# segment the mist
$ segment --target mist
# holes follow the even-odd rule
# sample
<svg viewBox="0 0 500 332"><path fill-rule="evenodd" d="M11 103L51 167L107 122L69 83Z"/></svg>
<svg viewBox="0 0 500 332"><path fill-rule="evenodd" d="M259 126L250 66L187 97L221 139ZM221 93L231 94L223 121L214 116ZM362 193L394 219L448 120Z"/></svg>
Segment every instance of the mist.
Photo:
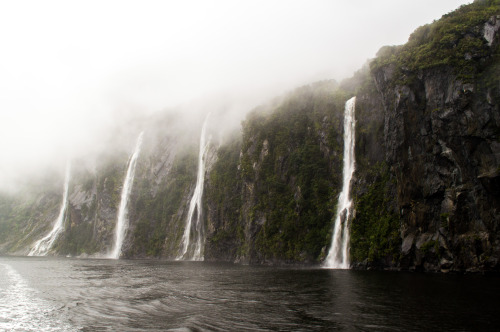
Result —
<svg viewBox="0 0 500 332"><path fill-rule="evenodd" d="M435 1L350 1L191 1L175 2L153 1L87 1L83 2L49 1L1 2L0 10L0 140L2 155L0 166L0 189L14 188L20 183L48 170L63 172L66 158L96 156L108 149L110 142L127 151L140 130L140 119L171 112L198 131L205 114L209 111L216 111L218 115L211 126L214 132L225 133L237 127L248 111L267 100L298 86L326 79L340 80L350 76L375 54L382 45L404 44L412 31L471 1L449 0ZM116 128L123 128L120 135L129 139L111 139Z"/></svg>

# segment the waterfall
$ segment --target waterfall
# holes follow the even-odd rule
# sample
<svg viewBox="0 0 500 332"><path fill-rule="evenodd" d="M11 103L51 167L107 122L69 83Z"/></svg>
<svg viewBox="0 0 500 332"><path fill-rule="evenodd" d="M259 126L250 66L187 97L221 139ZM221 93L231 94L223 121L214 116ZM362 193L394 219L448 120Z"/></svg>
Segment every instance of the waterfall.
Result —
<svg viewBox="0 0 500 332"><path fill-rule="evenodd" d="M143 132L141 132L137 140L134 151L130 158L127 171L122 190L115 231L115 239L114 248L108 256L108 258L117 259L120 257L122 247L126 232L128 228L128 202L134 179L137 159L141 148L143 137Z"/></svg>
<svg viewBox="0 0 500 332"><path fill-rule="evenodd" d="M352 201L350 197L350 184L354 170L355 158L354 152L355 140L355 96L346 102L344 114L344 140L343 175L343 185L342 190L339 196L334 228L331 246L327 257L323 266L328 268L349 269L349 224L351 213Z"/></svg>
<svg viewBox="0 0 500 332"><path fill-rule="evenodd" d="M182 246L179 254L176 259L177 260L185 259L199 261L203 260L202 249L204 245L204 226L202 220L202 198L204 185L206 153L207 153L209 143L206 139L206 128L210 114L210 112L205 119L201 132L199 153L198 160L198 167L196 187L190 202L186 224L182 240ZM196 238L195 244L191 244L191 232ZM189 255L188 250L194 245L194 248L191 256ZM193 223L194 211L196 210L196 218Z"/></svg>
<svg viewBox="0 0 500 332"><path fill-rule="evenodd" d="M70 169L71 167L70 162L67 162L66 166L63 199L59 214L54 225L52 230L44 237L36 242L31 250L28 254L28 256L46 256L48 252L59 235L63 230L63 224L66 210L67 206L68 193L69 189Z"/></svg>

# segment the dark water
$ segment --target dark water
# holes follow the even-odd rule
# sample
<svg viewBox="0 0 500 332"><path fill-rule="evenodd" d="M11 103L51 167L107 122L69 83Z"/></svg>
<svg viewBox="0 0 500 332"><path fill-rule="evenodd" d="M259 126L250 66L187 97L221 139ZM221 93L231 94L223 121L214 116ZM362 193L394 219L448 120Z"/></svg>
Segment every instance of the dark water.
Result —
<svg viewBox="0 0 500 332"><path fill-rule="evenodd" d="M0 330L11 331L201 331L205 330L238 331L321 331L326 330L355 331L483 331L500 329L500 278L475 275L443 275L310 269L292 269L213 264L207 263L122 260L81 260L73 259L0 257Z"/></svg>

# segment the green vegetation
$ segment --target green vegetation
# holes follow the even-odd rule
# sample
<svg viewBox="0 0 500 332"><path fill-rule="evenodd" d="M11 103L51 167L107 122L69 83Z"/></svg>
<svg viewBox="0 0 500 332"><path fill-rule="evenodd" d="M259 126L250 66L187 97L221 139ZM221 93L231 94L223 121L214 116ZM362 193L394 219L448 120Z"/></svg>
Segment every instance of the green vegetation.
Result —
<svg viewBox="0 0 500 332"><path fill-rule="evenodd" d="M99 247L94 236L94 227L93 222L80 222L78 223L69 221L68 212L65 219L65 230L61 237L65 237L63 241L56 241L55 250L59 253L69 254L73 256L84 254L91 254L99 251Z"/></svg>
<svg viewBox="0 0 500 332"><path fill-rule="evenodd" d="M207 222L211 225L212 233L207 234L207 251L210 258L214 257L220 259L227 257L236 257L236 255L243 255L247 253L248 248L244 243L243 227L241 223L242 195L242 177L238 167L241 148L241 139L236 137L226 145L221 146L217 153L217 160L211 171L205 191L207 205L211 205L205 207Z"/></svg>
<svg viewBox="0 0 500 332"><path fill-rule="evenodd" d="M25 221L29 219L31 210L28 205L26 208L22 208L22 206L16 206L16 200L10 196L4 195L0 195L0 242L4 243L8 241L11 235L16 234L17 236L21 231L21 227L27 222Z"/></svg>
<svg viewBox="0 0 500 332"><path fill-rule="evenodd" d="M439 241L437 240L430 240L424 243L423 243L420 249L424 256L428 255L431 251L434 251L439 257Z"/></svg>
<svg viewBox="0 0 500 332"><path fill-rule="evenodd" d="M441 214L440 215L440 226L446 229L450 228L449 227L449 221L450 217L449 213L443 213Z"/></svg>
<svg viewBox="0 0 500 332"><path fill-rule="evenodd" d="M0 243L4 244L12 241L16 241L23 237L24 229L28 225L34 211L37 207L34 200L23 200L23 199L6 195L0 195Z"/></svg>
<svg viewBox="0 0 500 332"><path fill-rule="evenodd" d="M481 70L482 63L480 59L488 55L490 51L488 44L484 38L482 29L485 23L494 15L500 14L500 0L476 1L469 5L464 5L452 12L443 16L440 20L420 27L414 31L405 45L401 46L386 46L381 48L371 66L374 70L389 64L395 64L398 76L411 80L411 75L420 70L445 65L451 67L463 82L472 82Z"/></svg>
<svg viewBox="0 0 500 332"><path fill-rule="evenodd" d="M59 185L57 177L50 176L33 185L31 190L24 190L15 194L0 193L0 253L7 253L22 250L29 246L41 236L50 231L53 222L57 216L58 209L61 201L61 194L58 187Z"/></svg>
<svg viewBox="0 0 500 332"><path fill-rule="evenodd" d="M166 254L164 245L166 238L173 238L174 242L179 241L182 234L183 228L178 225L181 217L178 213L180 208L182 208L183 198L187 197L191 189L191 185L196 181L197 157L195 149L186 149L183 154L176 157L165 182L161 184L157 193L153 196L151 192L151 184L144 180L136 183L134 191L136 194L135 203L129 213L131 219L136 221L132 237L133 241L132 248L127 253L127 255L138 256L144 255L158 257Z"/></svg>
<svg viewBox="0 0 500 332"><path fill-rule="evenodd" d="M260 258L296 261L317 261L320 257L322 249L329 245L331 233L334 203L338 194L341 169L341 143L338 139L340 134L336 132L342 115L346 96L331 82L322 82L315 85L299 88L267 114L260 112L251 114L243 125L243 153L241 165L243 179L254 184L254 190L250 216L251 222L262 225L256 236L255 248Z"/></svg>
<svg viewBox="0 0 500 332"><path fill-rule="evenodd" d="M366 258L370 262L375 262L389 258L394 261L398 260L401 243L399 232L400 226L398 217L394 211L391 212L390 203L393 198L390 192L390 177L388 167L382 163L378 163L368 173L368 180L371 180L365 193L358 194L354 199L356 213L351 225L351 260L357 262L363 262Z"/></svg>
<svg viewBox="0 0 500 332"><path fill-rule="evenodd" d="M91 197L90 202L84 203L77 208L72 205L68 206L67 213L65 220L64 232L55 244L55 251L61 254L68 254L73 256L85 254L103 253L112 242L116 213L120 203L123 183L127 168L128 155L124 153L115 153L109 156L103 156L97 167L97 173L82 171L78 174L76 169L73 182L81 181L81 188L73 188L70 193L74 190L82 191L86 194L90 194L95 186L97 190ZM107 220L111 214L113 219Z"/></svg>
<svg viewBox="0 0 500 332"><path fill-rule="evenodd" d="M379 93L373 77L385 69L394 76L388 80L389 87L406 84L414 91L423 91L423 77L436 72L451 73L463 83L474 83L474 93L469 106L473 109L479 100L487 102L490 113L482 130L498 141L500 135L494 119L499 101L500 46L490 47L483 36L483 26L492 16L500 14L500 0L481 0L460 8L437 21L416 29L404 46L383 46L374 60L340 85L331 81L320 82L297 89L289 94L251 112L242 124L242 136L218 148L216 161L207 177L203 203L207 228L206 253L214 259L247 259L251 262L281 261L298 262L318 262L322 260L330 243L335 207L341 186L343 149L342 128L344 104L352 95L358 95L356 106L356 170L353 188L355 214L351 226L351 261L386 264L399 262L401 243L401 221L396 207L396 184L392 182L391 171L384 161L390 150L384 146L385 134L394 128L387 116L390 109L385 92ZM176 155L167 177L159 184L152 171L159 162L155 151L139 162L129 206L130 226L124 255L132 257L171 257L175 255L184 230L185 210L195 183L197 166L197 149L190 146ZM128 156L122 152L100 158L96 176L80 175L71 185L76 201L85 197L85 203L68 207L64 232L56 243L57 253L75 255L102 251L111 241ZM0 195L0 252L11 252L25 248L48 231L60 205L60 187L46 191L45 184L37 184L39 192L17 197ZM406 108L408 119L403 119L405 135L413 136L413 112L415 105L430 112L441 110L440 105L428 104L423 92ZM439 241L431 240L420 246L421 253L440 257ZM443 213L433 221L449 231L451 215ZM467 241L479 243L482 239L477 235ZM399 136L392 139L407 139L412 138ZM464 255L471 249L463 247ZM489 252L481 259L494 255Z"/></svg>
<svg viewBox="0 0 500 332"><path fill-rule="evenodd" d="M126 156L122 156L122 158L114 160L108 160L104 161L98 171L99 175L97 182L97 188L98 192L103 193L107 195L111 198L111 205L117 208L119 207L121 196L121 191L124 179L127 169Z"/></svg>
<svg viewBox="0 0 500 332"><path fill-rule="evenodd" d="M96 173L74 167L69 191L70 196L76 192L80 195L90 195L90 201L83 202L76 207L69 202L64 221L64 230L54 244L54 251L60 254L76 256L83 254L93 254L105 251L107 245L109 245L112 238L112 232L115 225L114 220L105 220L105 216L109 216L104 211L112 212L114 216L120 202L121 190L126 170L127 154L117 153L112 156L103 157L98 165ZM97 191L93 193L95 187Z"/></svg>

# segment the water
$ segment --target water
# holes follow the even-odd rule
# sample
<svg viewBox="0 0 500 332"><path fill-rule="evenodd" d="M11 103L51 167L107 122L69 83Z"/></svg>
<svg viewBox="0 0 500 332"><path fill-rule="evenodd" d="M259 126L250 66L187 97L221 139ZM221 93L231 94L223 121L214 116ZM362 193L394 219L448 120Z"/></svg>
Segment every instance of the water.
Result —
<svg viewBox="0 0 500 332"><path fill-rule="evenodd" d="M346 102L344 116L344 142L343 175L343 185L342 190L339 196L331 246L327 257L323 266L330 268L349 269L349 224L351 212L352 201L350 197L350 185L355 165L355 156L354 152L355 142L355 96Z"/></svg>
<svg viewBox="0 0 500 332"><path fill-rule="evenodd" d="M484 331L497 329L500 324L500 284L498 276L422 274L345 270L256 267L200 262L175 262L136 260L99 260L44 257L0 257L0 331L7 331L276 331L323 331L328 330L351 331Z"/></svg>
<svg viewBox="0 0 500 332"><path fill-rule="evenodd" d="M118 212L117 223L115 229L115 241L114 246L108 258L118 259L120 256L123 243L128 226L128 202L134 179L137 159L141 148L143 137L143 132L141 132L137 140L134 151L130 159L121 194L120 204Z"/></svg>
<svg viewBox="0 0 500 332"><path fill-rule="evenodd" d="M59 235L63 230L64 219L67 206L67 201L69 188L70 174L70 169L71 167L70 162L67 162L66 167L64 185L63 200L61 206L60 211L52 230L44 237L36 242L31 250L28 254L28 256L45 256L51 248L53 244Z"/></svg>
<svg viewBox="0 0 500 332"><path fill-rule="evenodd" d="M202 219L202 200L204 185L206 153L207 153L209 142L206 138L206 128L210 113L209 113L205 119L201 132L198 165L197 180L194 192L190 202L186 224L181 243L182 245L177 260L193 260L198 261L203 260L202 248L204 247L204 241L205 237L204 232L204 227ZM191 236L196 237L195 241L191 244ZM195 210L196 212L196 219L193 221Z"/></svg>

